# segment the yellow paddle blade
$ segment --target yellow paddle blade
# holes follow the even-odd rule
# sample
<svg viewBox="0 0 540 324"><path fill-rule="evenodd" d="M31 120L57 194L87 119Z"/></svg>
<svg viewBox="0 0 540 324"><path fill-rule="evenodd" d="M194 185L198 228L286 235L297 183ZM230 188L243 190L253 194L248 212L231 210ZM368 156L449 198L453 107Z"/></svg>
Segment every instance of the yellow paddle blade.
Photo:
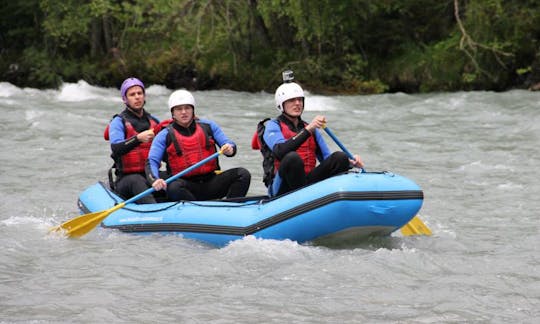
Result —
<svg viewBox="0 0 540 324"><path fill-rule="evenodd" d="M417 235L424 235L431 236L432 234L431 230L426 226L418 216L415 216L414 218L401 228L401 231L404 236Z"/></svg>
<svg viewBox="0 0 540 324"><path fill-rule="evenodd" d="M93 229L112 213L117 210L123 207L126 204L123 202L110 209L103 211L91 213L79 216L63 223L50 229L49 232L56 232L60 231L64 232L66 236L71 237L75 237L77 238L82 236L89 232Z"/></svg>

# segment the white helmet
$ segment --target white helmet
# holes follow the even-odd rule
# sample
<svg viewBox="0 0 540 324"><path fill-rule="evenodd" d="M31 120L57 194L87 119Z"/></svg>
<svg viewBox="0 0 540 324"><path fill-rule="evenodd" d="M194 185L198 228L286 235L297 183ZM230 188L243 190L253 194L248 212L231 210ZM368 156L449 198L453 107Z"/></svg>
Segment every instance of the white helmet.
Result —
<svg viewBox="0 0 540 324"><path fill-rule="evenodd" d="M289 83L284 83L278 87L275 93L275 97L276 107L280 112L283 112L283 102L293 98L297 98L300 97L304 100L304 92L302 88L296 83L292 82L287 82Z"/></svg>
<svg viewBox="0 0 540 324"><path fill-rule="evenodd" d="M168 105L170 110L171 109L176 106L185 104L190 105L194 108L195 108L195 100L193 96L189 91L185 90L175 90L170 96L168 100Z"/></svg>

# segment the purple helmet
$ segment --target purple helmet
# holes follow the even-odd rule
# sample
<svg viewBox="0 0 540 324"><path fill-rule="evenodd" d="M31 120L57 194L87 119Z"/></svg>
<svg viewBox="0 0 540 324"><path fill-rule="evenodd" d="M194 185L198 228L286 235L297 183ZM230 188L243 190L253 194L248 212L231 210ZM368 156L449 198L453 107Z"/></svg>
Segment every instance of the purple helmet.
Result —
<svg viewBox="0 0 540 324"><path fill-rule="evenodd" d="M144 94L145 92L145 87L143 83L143 82L136 78L132 77L130 77L123 81L122 85L121 86L121 96L123 101L126 102L126 94L129 88L133 87L134 86L140 86L142 89Z"/></svg>

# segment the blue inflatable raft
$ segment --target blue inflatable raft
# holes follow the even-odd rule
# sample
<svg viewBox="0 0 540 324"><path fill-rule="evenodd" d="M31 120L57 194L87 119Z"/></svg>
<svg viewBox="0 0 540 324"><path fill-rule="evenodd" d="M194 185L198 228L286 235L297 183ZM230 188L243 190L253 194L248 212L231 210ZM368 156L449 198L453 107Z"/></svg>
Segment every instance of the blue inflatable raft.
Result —
<svg viewBox="0 0 540 324"><path fill-rule="evenodd" d="M317 243L327 240L354 239L369 236L387 236L409 222L419 211L423 202L423 193L417 184L402 176L386 172L351 172L330 178L279 197L271 198L262 196L231 200L165 202L153 204L138 204L130 203L109 215L102 223L101 227L139 234L168 233L205 242L217 246L226 246L229 242L251 235L258 238L282 240L287 239L302 243L310 241ZM111 208L123 200L101 183L97 183L82 192L79 198L79 207L82 213L97 212Z"/></svg>

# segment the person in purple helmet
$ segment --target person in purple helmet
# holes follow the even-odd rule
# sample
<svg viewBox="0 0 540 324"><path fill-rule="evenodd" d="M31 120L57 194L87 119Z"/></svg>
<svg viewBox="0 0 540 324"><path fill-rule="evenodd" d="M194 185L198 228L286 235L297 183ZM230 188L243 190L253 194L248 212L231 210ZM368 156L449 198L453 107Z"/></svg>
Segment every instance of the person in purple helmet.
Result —
<svg viewBox="0 0 540 324"><path fill-rule="evenodd" d="M112 189L126 200L144 191L150 187L145 177L145 164L153 138L159 129L159 120L144 109L145 101L145 86L138 78L130 77L122 83L120 91L125 108L121 113L114 116L107 128L104 135L110 142L112 152L111 157L115 162L109 173L109 181ZM137 201L141 203L156 203L153 195L148 195ZM117 179L113 180L112 169L113 169Z"/></svg>

